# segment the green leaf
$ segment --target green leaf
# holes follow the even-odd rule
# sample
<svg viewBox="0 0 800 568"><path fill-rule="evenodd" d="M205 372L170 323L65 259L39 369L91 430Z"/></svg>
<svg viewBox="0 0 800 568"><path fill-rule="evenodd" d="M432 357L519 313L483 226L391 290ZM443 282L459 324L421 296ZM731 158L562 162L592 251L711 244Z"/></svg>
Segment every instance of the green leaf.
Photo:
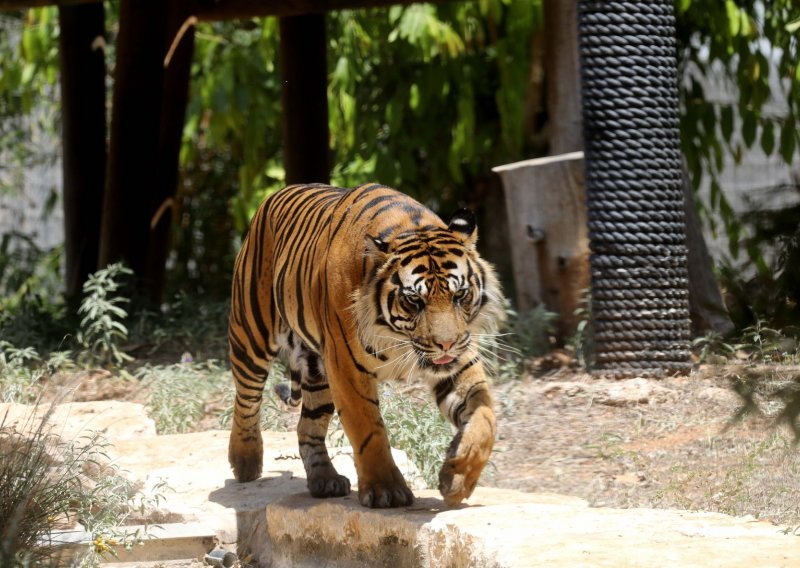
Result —
<svg viewBox="0 0 800 568"><path fill-rule="evenodd" d="M21 78L21 84L25 85L29 84L33 78L36 68L35 64L28 62L23 67Z"/></svg>
<svg viewBox="0 0 800 568"><path fill-rule="evenodd" d="M762 126L761 147L764 152L767 156L771 155L775 147L774 124L770 121L765 121Z"/></svg>
<svg viewBox="0 0 800 568"><path fill-rule="evenodd" d="M754 142L756 137L757 122L755 112L749 110L744 113L743 119L742 132L743 139L747 147L750 148Z"/></svg>
<svg viewBox="0 0 800 568"><path fill-rule="evenodd" d="M720 116L720 125L721 131L726 142L730 142L733 130L733 108L728 105L721 107Z"/></svg>
<svg viewBox="0 0 800 568"><path fill-rule="evenodd" d="M790 33L794 33L800 30L800 18L798 18L794 20L785 25L785 27L786 31Z"/></svg>
<svg viewBox="0 0 800 568"><path fill-rule="evenodd" d="M738 36L741 28L741 20L738 6L736 4L733 0L726 0L725 5L727 15L728 29L730 36L734 37Z"/></svg>
<svg viewBox="0 0 800 568"><path fill-rule="evenodd" d="M412 110L417 110L419 106L420 102L420 93L418 84L415 83L410 86L409 93L409 105Z"/></svg>
<svg viewBox="0 0 800 568"><path fill-rule="evenodd" d="M793 159L796 147L796 134L795 123L792 118L784 123L781 130L780 145L780 153L786 163L791 164Z"/></svg>

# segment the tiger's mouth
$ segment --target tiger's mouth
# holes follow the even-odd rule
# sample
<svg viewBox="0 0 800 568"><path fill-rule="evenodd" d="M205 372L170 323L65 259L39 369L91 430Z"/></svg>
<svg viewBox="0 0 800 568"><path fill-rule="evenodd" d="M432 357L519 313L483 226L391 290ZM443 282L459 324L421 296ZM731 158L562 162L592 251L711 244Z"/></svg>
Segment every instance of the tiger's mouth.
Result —
<svg viewBox="0 0 800 568"><path fill-rule="evenodd" d="M432 370L436 369L441 370L445 370L453 366L460 356L460 353L444 353L434 354L418 351L417 354L418 366L422 369L428 369Z"/></svg>

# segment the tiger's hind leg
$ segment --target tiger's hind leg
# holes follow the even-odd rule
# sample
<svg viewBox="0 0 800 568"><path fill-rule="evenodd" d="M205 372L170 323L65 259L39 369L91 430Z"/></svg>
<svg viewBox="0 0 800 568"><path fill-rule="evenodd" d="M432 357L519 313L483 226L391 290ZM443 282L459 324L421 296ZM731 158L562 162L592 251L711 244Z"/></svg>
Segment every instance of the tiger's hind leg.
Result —
<svg viewBox="0 0 800 568"><path fill-rule="evenodd" d="M331 462L325 443L326 436L330 420L335 409L332 400L327 378L320 357L311 351L294 335L290 334L288 338L289 365L292 382L292 391L289 401L296 400L294 395L297 383L302 393L302 408L297 430L300 453L308 479L308 489L313 497L336 497L350 494L350 483L347 477L338 474Z"/></svg>
<svg viewBox="0 0 800 568"><path fill-rule="evenodd" d="M260 424L260 415L264 385L274 355L270 355L267 349L250 345L231 327L229 334L231 368L234 379L236 390L229 447L229 461L238 482L245 482L254 480L261 476L263 462L263 445Z"/></svg>
<svg viewBox="0 0 800 568"><path fill-rule="evenodd" d="M246 255L245 246L238 259L232 289L232 305L229 319L228 338L231 367L236 389L228 456L235 478L240 482L251 481L261 476L263 461L263 445L260 424L261 406L264 386L272 362L279 352L278 335L287 332L273 305L269 288L260 288L258 274L262 274L262 280L269 281L269 273L252 266L253 254Z"/></svg>

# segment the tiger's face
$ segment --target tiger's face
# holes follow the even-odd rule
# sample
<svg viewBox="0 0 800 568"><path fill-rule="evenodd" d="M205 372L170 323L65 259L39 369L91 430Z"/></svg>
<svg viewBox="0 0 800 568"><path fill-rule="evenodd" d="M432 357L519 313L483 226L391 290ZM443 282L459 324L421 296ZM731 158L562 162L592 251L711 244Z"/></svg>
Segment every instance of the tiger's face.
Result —
<svg viewBox="0 0 800 568"><path fill-rule="evenodd" d="M357 311L361 339L367 350L385 362L379 366L388 368L384 376L395 374L397 378L420 371L429 376L446 375L478 355L478 344L483 333L491 332L501 314L499 288L491 267L479 257L475 249L476 235L474 219L469 211L463 210L450 221L450 227L402 233L387 243L373 240L373 246L379 253L374 274L362 290L354 307Z"/></svg>

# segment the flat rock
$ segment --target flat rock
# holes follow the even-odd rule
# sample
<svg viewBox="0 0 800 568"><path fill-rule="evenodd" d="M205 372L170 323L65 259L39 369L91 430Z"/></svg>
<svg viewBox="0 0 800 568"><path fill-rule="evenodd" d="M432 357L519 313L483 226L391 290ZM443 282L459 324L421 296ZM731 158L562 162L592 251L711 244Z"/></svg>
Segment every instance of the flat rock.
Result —
<svg viewBox="0 0 800 568"><path fill-rule="evenodd" d="M9 403L0 404L0 421L6 426L11 426L22 432L30 432L40 427L42 420L46 419L45 428L65 441L71 441L95 432L100 432L109 440L115 443L128 439L152 438L156 436L155 422L147 415L145 409L141 404L119 401L94 401L90 402L72 402L55 405L48 404L28 405Z"/></svg>
<svg viewBox="0 0 800 568"><path fill-rule="evenodd" d="M467 503L449 510L436 491L415 489L417 500L412 507L392 510L372 510L360 507L356 491L347 497L322 500L309 497L295 434L264 432L265 449L264 470L259 480L242 484L234 482L227 460L228 432L216 431L172 436L136 435L132 432L152 432L142 420L130 422L131 431L123 426L130 410L137 417L142 409L107 401L91 411L77 405L54 410L52 424L64 417L63 432L79 432L79 428L104 429L113 445L109 458L144 488L159 491L166 499L148 521L165 523L163 538L140 548L142 557L123 557L127 562L157 562L186 557L187 551L205 550L214 542L237 550L241 559L255 566L330 567L388 566L393 568L412 567L616 567L800 567L800 537L785 533L782 528L766 522L717 514L666 510L589 508L583 499L478 487ZM332 448L335 466L356 485L351 449ZM24 421L22 410L2 405L0 417ZM394 456L410 480L417 475L401 451ZM170 489L158 488L165 481Z"/></svg>
<svg viewBox="0 0 800 568"><path fill-rule="evenodd" d="M800 538L783 534L779 528L769 523L711 513L695 513L672 510L589 508L583 500L563 496L528 494L480 487L465 506L447 511L434 491L419 492L415 508L384 511L363 509L354 498L320 502L303 495L291 496L267 506L267 526L273 549L272 567L360 566L429 567L451 566L527 568L533 566L564 567L743 567L788 567L800 564Z"/></svg>
<svg viewBox="0 0 800 568"><path fill-rule="evenodd" d="M249 553L257 564L268 565L271 557L271 544L267 537L265 511L268 505L284 497L296 494L307 494L305 472L299 455L296 433L263 432L264 446L264 468L260 479L247 483L239 483L234 480L227 458L229 431L208 431L199 433L160 436L148 439L120 440L110 451L113 460L128 476L141 482L145 491L156 491L165 497L157 514L174 522L180 518L185 522L203 522L214 527L219 541L225 545L235 545ZM329 448L333 463L339 473L348 477L353 487L358 486L351 447ZM403 451L393 450L395 461L413 488L424 486L416 468ZM158 487L161 482L166 482L168 489Z"/></svg>

